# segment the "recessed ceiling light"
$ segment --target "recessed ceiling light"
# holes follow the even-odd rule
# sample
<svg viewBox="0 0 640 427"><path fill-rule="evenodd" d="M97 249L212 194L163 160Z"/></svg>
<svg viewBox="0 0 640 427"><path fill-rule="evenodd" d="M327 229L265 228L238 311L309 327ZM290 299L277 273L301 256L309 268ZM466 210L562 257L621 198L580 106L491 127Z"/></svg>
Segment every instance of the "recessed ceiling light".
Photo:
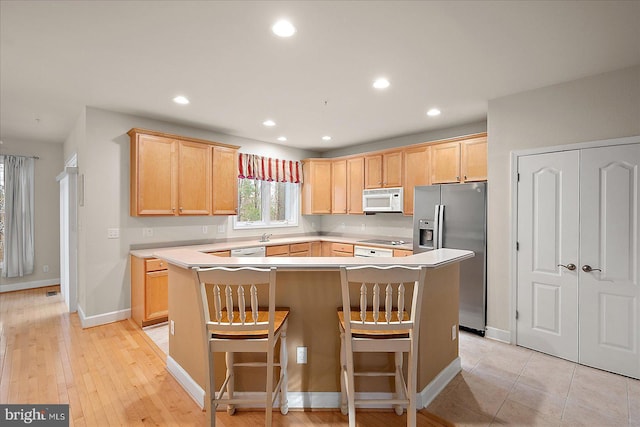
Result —
<svg viewBox="0 0 640 427"><path fill-rule="evenodd" d="M180 95L173 98L173 102L183 105L189 104L190 101L184 96Z"/></svg>
<svg viewBox="0 0 640 427"><path fill-rule="evenodd" d="M389 87L390 83L386 78L379 78L375 80L373 84L373 87L377 89L384 89L388 87Z"/></svg>
<svg viewBox="0 0 640 427"><path fill-rule="evenodd" d="M441 112L440 110L436 108L433 108L427 111L427 115L432 117L437 116L441 114Z"/></svg>
<svg viewBox="0 0 640 427"><path fill-rule="evenodd" d="M296 28L289 21L285 20L280 20L272 26L272 32L280 37L290 37L295 34Z"/></svg>
<svg viewBox="0 0 640 427"><path fill-rule="evenodd" d="M268 119L270 120L265 120L263 123L264 126L270 127L275 126L276 123L272 120Z"/></svg>
<svg viewBox="0 0 640 427"><path fill-rule="evenodd" d="M285 136L281 136L277 138L278 141L282 141L283 142L287 141L287 138Z"/></svg>
<svg viewBox="0 0 640 427"><path fill-rule="evenodd" d="M323 136L322 139L322 140L326 141L330 141L332 139L331 136L325 135L327 136Z"/></svg>

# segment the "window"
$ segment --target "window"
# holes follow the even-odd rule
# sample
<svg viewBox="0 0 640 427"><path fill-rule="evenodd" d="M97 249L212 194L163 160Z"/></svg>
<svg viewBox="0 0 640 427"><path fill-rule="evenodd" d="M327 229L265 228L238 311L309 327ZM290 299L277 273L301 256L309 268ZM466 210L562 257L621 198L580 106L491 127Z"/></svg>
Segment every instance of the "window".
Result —
<svg viewBox="0 0 640 427"><path fill-rule="evenodd" d="M266 181L240 178L238 182L238 213L234 220L234 229L240 229L278 227L297 226L299 213L298 203L299 195L299 184L270 181Z"/></svg>

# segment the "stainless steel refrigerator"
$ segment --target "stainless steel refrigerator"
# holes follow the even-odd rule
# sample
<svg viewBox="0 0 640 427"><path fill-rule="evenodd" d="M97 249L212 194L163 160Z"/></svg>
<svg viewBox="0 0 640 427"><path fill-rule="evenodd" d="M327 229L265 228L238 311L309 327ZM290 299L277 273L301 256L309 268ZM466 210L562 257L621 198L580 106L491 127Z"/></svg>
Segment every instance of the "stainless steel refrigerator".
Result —
<svg viewBox="0 0 640 427"><path fill-rule="evenodd" d="M414 226L413 241L414 253L429 251L439 248L466 249L474 251L476 256L460 263L460 304L459 325L463 328L484 336L486 321L486 182L479 183L451 184L415 187L413 226Z"/></svg>

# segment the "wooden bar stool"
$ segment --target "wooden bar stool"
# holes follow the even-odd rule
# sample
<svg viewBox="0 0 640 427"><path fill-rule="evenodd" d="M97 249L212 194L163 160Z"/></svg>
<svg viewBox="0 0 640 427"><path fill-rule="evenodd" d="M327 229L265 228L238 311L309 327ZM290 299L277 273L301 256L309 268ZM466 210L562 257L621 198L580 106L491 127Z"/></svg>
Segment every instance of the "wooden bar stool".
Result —
<svg viewBox="0 0 640 427"><path fill-rule="evenodd" d="M275 308L276 268L265 268L243 267L238 268L216 267L207 269L195 268L195 279L199 295L198 302L202 320L202 332L208 355L207 367L208 379L206 385L207 411L211 426L215 426L216 417L215 412L218 405L226 403L229 414L235 413L235 405L244 404L266 405L265 426L271 426L273 405L280 395L280 410L282 414L288 413L287 388L287 367L286 334L289 309ZM262 399L234 397L234 384L235 368L240 366L249 367L266 367L266 395ZM214 352L224 352L226 356L226 376L220 390L216 393L214 369ZM266 362L234 363L235 352L266 353ZM280 341L280 359L278 364L274 360L275 345ZM259 294L263 300L268 297L268 309L258 307ZM280 367L279 378L274 388L274 367Z"/></svg>
<svg viewBox="0 0 640 427"><path fill-rule="evenodd" d="M355 406L367 404L382 404L393 405L398 416L403 413L403 407L407 406L407 426L416 426L416 411L417 359L420 315L425 276L424 267L384 266L365 265L354 267L340 267L343 305L338 314L341 342L341 390L342 402L341 407L343 414L348 414L350 427L356 427ZM355 399L355 377L381 377L379 376L393 377L395 385L394 397L390 399ZM394 371L354 371L353 356L357 352L371 352L394 353ZM403 353L408 353L407 380L403 374ZM406 307L405 301L411 291L410 306ZM358 301L358 308L352 308L352 298Z"/></svg>

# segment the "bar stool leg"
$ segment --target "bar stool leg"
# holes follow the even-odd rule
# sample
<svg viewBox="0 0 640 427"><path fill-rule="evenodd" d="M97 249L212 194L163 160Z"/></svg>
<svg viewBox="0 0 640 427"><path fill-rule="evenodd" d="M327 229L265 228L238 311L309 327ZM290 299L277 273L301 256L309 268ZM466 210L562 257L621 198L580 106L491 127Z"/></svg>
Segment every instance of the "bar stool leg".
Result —
<svg viewBox="0 0 640 427"><path fill-rule="evenodd" d="M230 352L225 353L226 368L227 372L227 376L229 376L229 381L227 386L228 398L233 400L234 390L234 353ZM227 407L227 413L232 416L236 411L235 405L229 404Z"/></svg>
<svg viewBox="0 0 640 427"><path fill-rule="evenodd" d="M401 399L404 394L403 387L403 383L401 379L403 363L403 352L395 352L395 393L396 399ZM394 408L397 415L403 415L403 405L394 405Z"/></svg>
<svg viewBox="0 0 640 427"><path fill-rule="evenodd" d="M205 409L207 416L207 424L211 426L211 427L215 427L216 423L216 410L217 406L216 401L215 377L214 366L214 358L212 353L208 350L209 377L208 386L208 390L206 390L206 397L207 401L205 404Z"/></svg>
<svg viewBox="0 0 640 427"><path fill-rule="evenodd" d="M344 416L348 414L348 410L347 397L345 387L346 387L345 380L346 359L345 352L345 345L344 341L345 337L345 333L343 329L339 325L340 333L340 375L341 397L341 412Z"/></svg>
<svg viewBox="0 0 640 427"><path fill-rule="evenodd" d="M287 332L288 322L285 322L282 327L281 331L280 340L280 365L282 380L280 392L280 410L281 414L286 415L288 412L288 375L287 371L288 367L288 355L286 338Z"/></svg>
<svg viewBox="0 0 640 427"><path fill-rule="evenodd" d="M269 344L267 352L267 361L266 372L267 376L266 381L266 385L265 412L265 427L271 427L272 423L273 399L273 371L274 363L273 359L274 353L274 349L273 345Z"/></svg>

